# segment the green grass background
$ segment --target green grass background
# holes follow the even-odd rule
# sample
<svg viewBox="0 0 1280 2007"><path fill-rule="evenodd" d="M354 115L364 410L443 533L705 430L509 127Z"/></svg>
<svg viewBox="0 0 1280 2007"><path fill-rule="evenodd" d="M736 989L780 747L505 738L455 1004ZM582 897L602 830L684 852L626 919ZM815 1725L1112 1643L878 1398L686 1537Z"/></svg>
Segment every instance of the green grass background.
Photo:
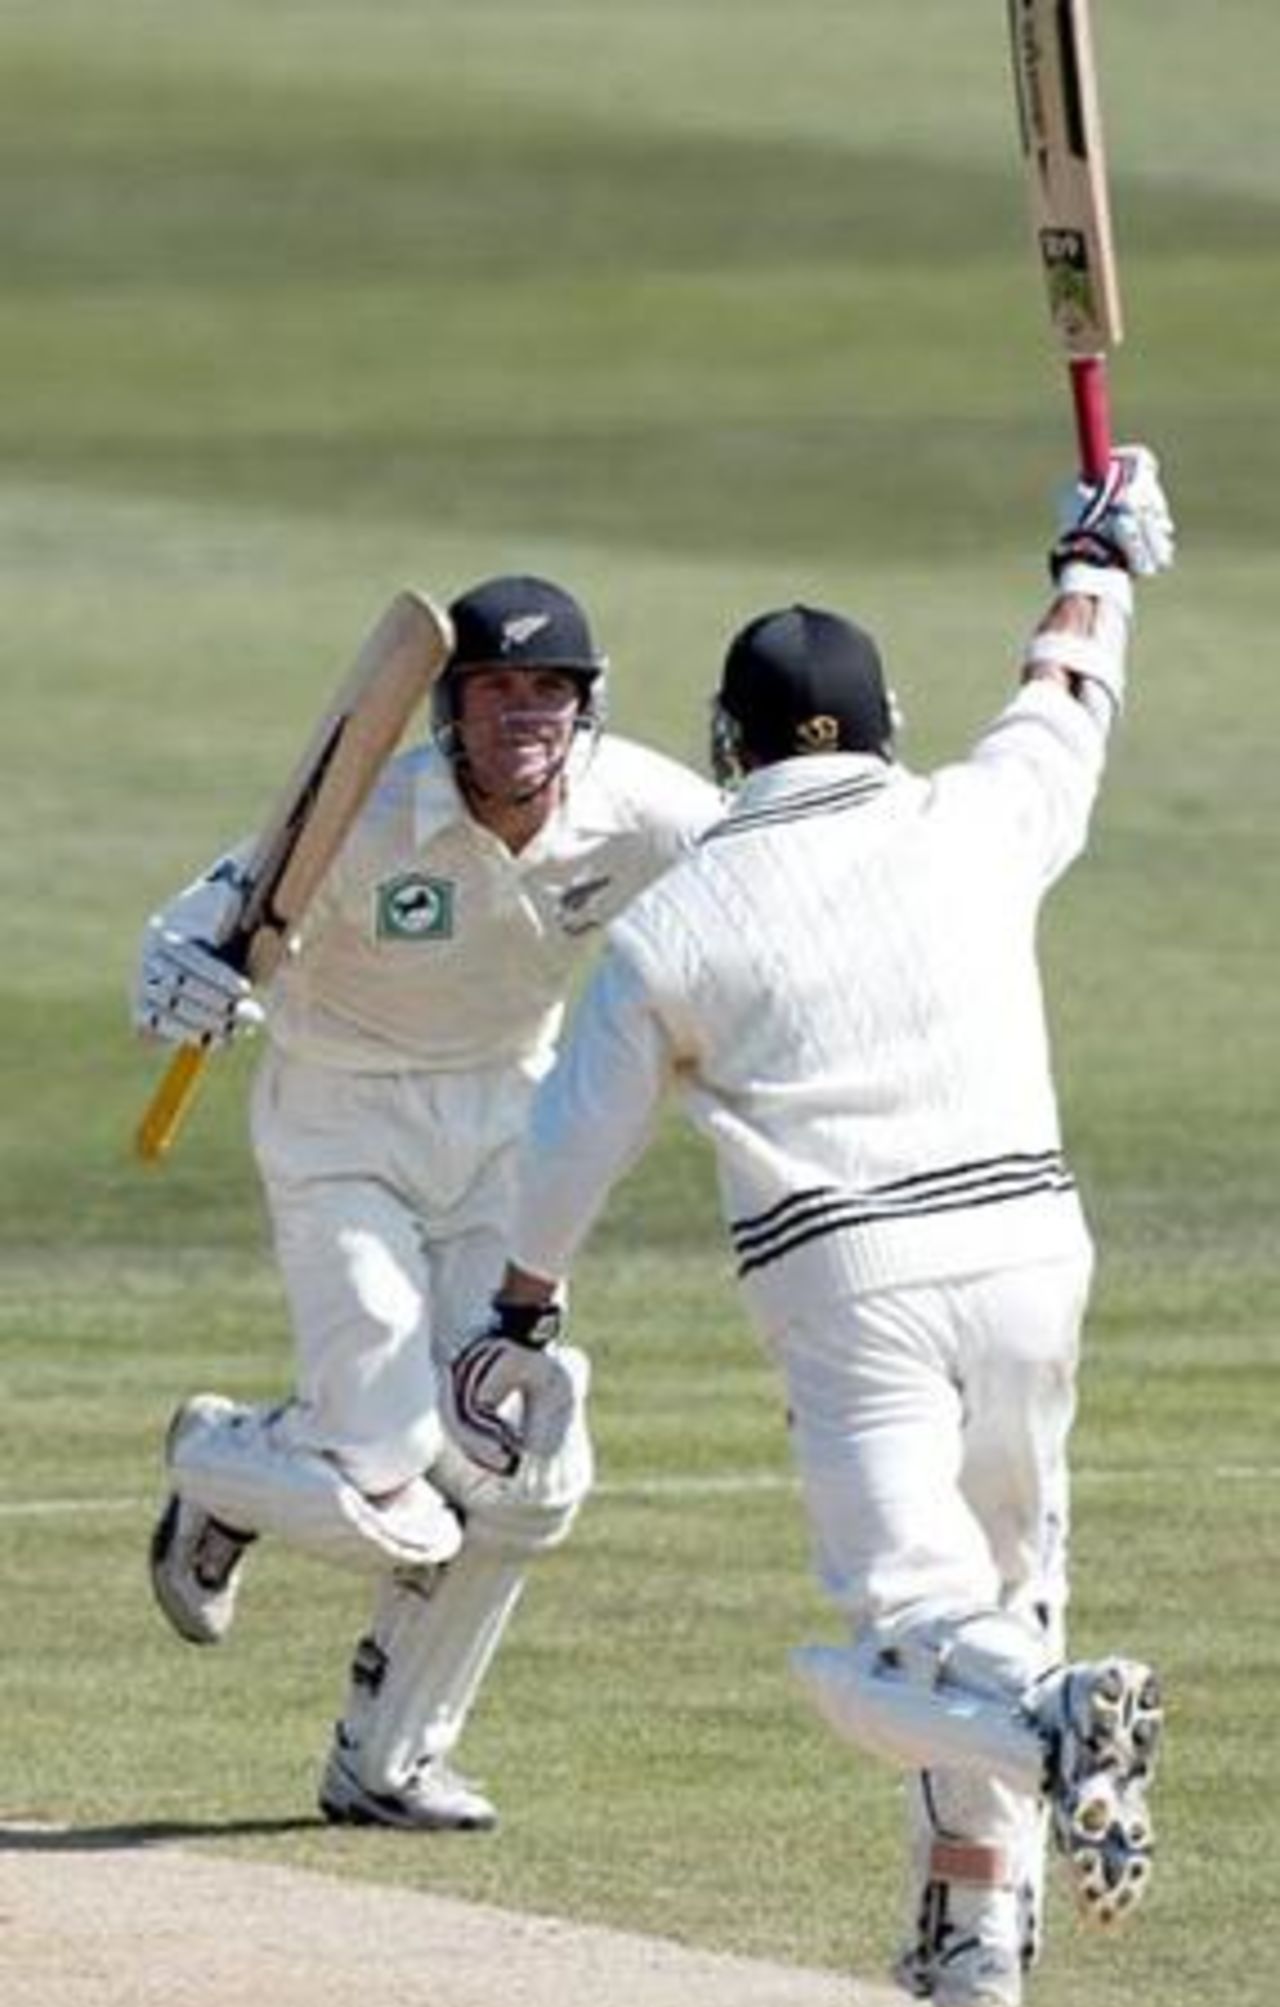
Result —
<svg viewBox="0 0 1280 2007"><path fill-rule="evenodd" d="M602 1488L569 1548L541 1570L475 1720L466 1755L502 1800L503 1831L471 1844L329 1833L312 1823L314 1779L364 1603L359 1586L277 1553L260 1555L233 1644L208 1656L179 1649L149 1606L142 1560L169 1406L198 1383L249 1395L282 1385L288 1350L241 1129L245 1061L221 1064L171 1165L147 1176L129 1161L128 1134L157 1068L129 1035L124 1004L144 913L260 811L363 627L407 579L445 594L501 568L545 568L582 593L614 658L615 721L695 759L724 638L759 606L807 595L855 610L884 640L921 764L957 749L1000 699L1042 592L1050 491L1071 462L1066 399L1030 254L998 4L585 0L271 0L10 0L0 14L0 573L4 603L0 1175L0 1569L4 1816L67 1822L85 1847L175 1832L230 1850L658 1931L698 1944L878 1972L896 1930L898 1807L894 1777L832 1745L786 1686L787 1644L833 1630L810 1582L773 1388L731 1292L702 1154L673 1124L617 1198L577 1282L576 1329L595 1354ZM1160 448L1183 535L1180 571L1143 592L1131 703L1088 862L1057 897L1044 933L1066 1118L1103 1251L1077 1440L1076 1646L1131 1645L1166 1668L1172 1713L1158 1885L1130 1935L1095 1945L1060 1910L1035 1998L1047 2007L1269 1999L1258 1950L1277 1884L1276 1102L1277 320L1280 313L1280 18L1269 0L1133 0L1097 10L1128 338L1113 367L1119 430Z"/></svg>

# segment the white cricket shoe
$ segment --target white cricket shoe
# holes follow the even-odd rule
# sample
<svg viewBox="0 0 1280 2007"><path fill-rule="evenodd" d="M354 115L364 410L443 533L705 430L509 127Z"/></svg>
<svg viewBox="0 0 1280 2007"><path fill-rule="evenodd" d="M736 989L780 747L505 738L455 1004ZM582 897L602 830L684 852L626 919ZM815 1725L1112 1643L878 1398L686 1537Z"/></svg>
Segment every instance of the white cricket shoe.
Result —
<svg viewBox="0 0 1280 2007"><path fill-rule="evenodd" d="M152 1534L149 1553L151 1582L156 1601L176 1632L189 1642L201 1646L222 1643L231 1628L244 1555L256 1536L235 1531L175 1494L169 1498Z"/></svg>
<svg viewBox="0 0 1280 2007"><path fill-rule="evenodd" d="M980 1945L970 1955L960 1954L946 1967L939 1969L933 1980L931 1998L935 2007L1020 2007L1023 2000L1022 1969L1018 1955Z"/></svg>
<svg viewBox="0 0 1280 2007"><path fill-rule="evenodd" d="M156 1601L175 1631L189 1643L208 1646L222 1642L231 1628L245 1553L257 1536L229 1527L175 1493L170 1495L151 1536L149 1552L150 1577ZM182 1405L171 1420L166 1441L166 1456L169 1461L181 1437L234 1411L235 1404L214 1395L198 1395Z"/></svg>
<svg viewBox="0 0 1280 2007"><path fill-rule="evenodd" d="M441 1756L423 1759L395 1791L374 1791L363 1784L355 1771L355 1756L339 1732L331 1750L320 1785L319 1806L326 1819L334 1825L378 1826L417 1831L486 1830L497 1825L497 1813L491 1802Z"/></svg>
<svg viewBox="0 0 1280 2007"><path fill-rule="evenodd" d="M990 1889L933 1881L926 1886L920 1914L919 1937L902 1954L891 1976L914 1999L934 2001L936 2007L1023 2007L1023 1974L1020 1914L1016 1892L1010 1889Z"/></svg>
<svg viewBox="0 0 1280 2007"><path fill-rule="evenodd" d="M1052 1750L1050 1805L1052 1831L1074 1885L1078 1911L1086 1921L1105 1928L1119 1922L1140 1903L1150 1879L1153 1836L1147 1802L1164 1724L1159 1682L1149 1666L1121 1657L1068 1666L1041 1702L1036 1716L1050 1735Z"/></svg>
<svg viewBox="0 0 1280 2007"><path fill-rule="evenodd" d="M1022 1963L1016 1954L981 1946L958 1949L944 1965L935 1959L923 1964L911 1957L901 1961L894 1972L895 1981L914 1999L934 2001L936 2007L1023 2007Z"/></svg>

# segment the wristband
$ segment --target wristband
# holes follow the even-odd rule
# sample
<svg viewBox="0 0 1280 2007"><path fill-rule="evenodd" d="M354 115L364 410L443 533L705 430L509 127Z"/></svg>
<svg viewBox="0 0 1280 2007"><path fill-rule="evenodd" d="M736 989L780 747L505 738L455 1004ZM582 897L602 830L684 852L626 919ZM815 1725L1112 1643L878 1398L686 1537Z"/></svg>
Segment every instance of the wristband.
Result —
<svg viewBox="0 0 1280 2007"><path fill-rule="evenodd" d="M495 1297L492 1302L492 1316L488 1335L540 1350L559 1337L562 1326L562 1314L560 1306L554 1303L540 1304L514 1302Z"/></svg>
<svg viewBox="0 0 1280 2007"><path fill-rule="evenodd" d="M1068 564L1082 563L1099 568L1115 568L1127 572L1128 567L1123 553L1117 545L1105 536L1088 529L1076 528L1068 531L1057 540L1049 554L1049 570L1055 582Z"/></svg>

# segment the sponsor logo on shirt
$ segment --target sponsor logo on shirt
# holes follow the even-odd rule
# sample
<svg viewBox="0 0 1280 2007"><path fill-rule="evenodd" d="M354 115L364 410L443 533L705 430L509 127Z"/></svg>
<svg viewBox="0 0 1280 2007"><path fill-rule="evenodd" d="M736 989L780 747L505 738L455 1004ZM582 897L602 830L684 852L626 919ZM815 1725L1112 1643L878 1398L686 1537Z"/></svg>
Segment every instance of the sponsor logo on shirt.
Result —
<svg viewBox="0 0 1280 2007"><path fill-rule="evenodd" d="M571 934L582 933L602 924L601 920L588 909L597 896L611 885L612 881L607 874L576 881L558 893L561 921L564 931Z"/></svg>
<svg viewBox="0 0 1280 2007"><path fill-rule="evenodd" d="M452 938L454 930L455 885L453 881L410 871L378 885L376 896L376 935L381 940L416 942Z"/></svg>

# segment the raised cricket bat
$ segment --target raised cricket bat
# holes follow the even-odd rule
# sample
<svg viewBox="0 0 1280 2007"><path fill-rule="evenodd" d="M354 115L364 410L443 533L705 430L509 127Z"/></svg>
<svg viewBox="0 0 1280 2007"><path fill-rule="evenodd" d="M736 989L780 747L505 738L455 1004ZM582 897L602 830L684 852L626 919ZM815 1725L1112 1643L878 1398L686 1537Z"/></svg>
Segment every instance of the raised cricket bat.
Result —
<svg viewBox="0 0 1280 2007"><path fill-rule="evenodd" d="M1028 171L1033 229L1047 285L1051 323L1067 355L1082 475L1093 481L1104 474L1112 448L1106 355L1123 337L1088 0L1007 0L1021 140Z"/></svg>
<svg viewBox="0 0 1280 2007"><path fill-rule="evenodd" d="M369 633L262 826L246 871L250 890L232 933L213 945L256 984L267 980L276 968L326 872L408 724L445 665L454 644L449 615L422 594L406 589L397 594ZM169 1151L209 1056L205 1047L183 1045L174 1055L136 1131L137 1154L150 1163Z"/></svg>

